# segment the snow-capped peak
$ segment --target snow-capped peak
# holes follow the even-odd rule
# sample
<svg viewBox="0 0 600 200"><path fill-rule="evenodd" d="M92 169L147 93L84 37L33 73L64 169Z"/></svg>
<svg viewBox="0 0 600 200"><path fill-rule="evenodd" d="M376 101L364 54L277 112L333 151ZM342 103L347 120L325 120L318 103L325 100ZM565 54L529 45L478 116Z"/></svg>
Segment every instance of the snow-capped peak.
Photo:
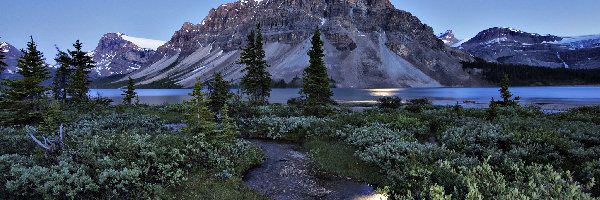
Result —
<svg viewBox="0 0 600 200"><path fill-rule="evenodd" d="M117 35L118 35L123 39L133 43L134 44L141 48L143 48L155 50L159 47L166 43L166 41L163 41L151 39L141 38L129 36L125 34L118 32L117 31Z"/></svg>
<svg viewBox="0 0 600 200"><path fill-rule="evenodd" d="M1 42L0 45L0 50L4 53L5 53L9 52L9 48L6 48L10 45L9 44L5 42Z"/></svg>

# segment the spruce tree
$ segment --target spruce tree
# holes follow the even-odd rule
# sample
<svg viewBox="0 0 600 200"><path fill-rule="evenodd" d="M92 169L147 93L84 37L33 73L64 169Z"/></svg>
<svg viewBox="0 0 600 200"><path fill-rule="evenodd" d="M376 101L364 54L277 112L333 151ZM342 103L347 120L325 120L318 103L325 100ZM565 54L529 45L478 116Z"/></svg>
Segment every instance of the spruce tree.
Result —
<svg viewBox="0 0 600 200"><path fill-rule="evenodd" d="M72 60L68 53L61 51L57 49L59 53L58 53L55 60L59 68L56 70L53 82L53 89L54 97L56 100L67 101L67 87L69 86L72 69L71 64Z"/></svg>
<svg viewBox="0 0 600 200"><path fill-rule="evenodd" d="M501 82L501 86L500 90L501 96L503 99L503 103L508 106L508 102L510 101L510 99L512 96L511 92L509 90L510 85L510 81L508 75L506 74L505 73Z"/></svg>
<svg viewBox="0 0 600 200"><path fill-rule="evenodd" d="M137 92L135 90L135 85L134 80L130 77L128 77L128 79L127 90L122 94L123 98L123 104L127 105L131 105L133 104L133 100L138 98Z"/></svg>
<svg viewBox="0 0 600 200"><path fill-rule="evenodd" d="M493 100L495 99L493 97L491 101L490 100L489 109L487 111L487 120L491 121L492 123L497 118L498 114L498 105L497 101Z"/></svg>
<svg viewBox="0 0 600 200"><path fill-rule="evenodd" d="M272 80L271 75L268 71L269 66L266 61L266 54L264 50L263 44L263 40L262 31L260 24L257 24L257 30L256 47L255 51L256 59L257 64L256 65L259 78L258 83L258 99L261 104L267 103L270 96Z"/></svg>
<svg viewBox="0 0 600 200"><path fill-rule="evenodd" d="M328 104L333 103L332 99L333 93L331 89L326 67L324 61L324 57L323 42L320 37L321 34L319 28L317 28L314 33L311 40L312 46L311 50L308 52L309 58L309 66L304 70L303 77L303 86L300 92L305 99L308 106L312 106Z"/></svg>
<svg viewBox="0 0 600 200"><path fill-rule="evenodd" d="M37 50L37 46L32 37L26 48L28 49L22 50L23 56L18 60L17 69L17 73L21 75L22 79L10 80L4 80L2 84L7 87L2 89L2 96L0 99L0 124L4 125L27 124L33 124L42 120L41 106L40 102L49 88L43 85L43 82L51 77L47 66L44 61L42 53Z"/></svg>
<svg viewBox="0 0 600 200"><path fill-rule="evenodd" d="M229 117L229 113L228 115L229 110L228 106L225 104L222 109L221 118L221 125L222 129L221 133L222 135L220 137L221 141L228 143L233 143L235 142L235 138L239 135L239 133L236 128L235 123L231 117Z"/></svg>
<svg viewBox="0 0 600 200"><path fill-rule="evenodd" d="M508 74L504 74L500 84L501 87L499 91L503 100L502 103L501 101L502 106L517 106L520 99L520 97L516 97L512 99L513 95L509 90L510 84L510 80Z"/></svg>
<svg viewBox="0 0 600 200"><path fill-rule="evenodd" d="M90 56L88 56L86 52L82 51L82 44L78 39L74 45L72 46L76 49L73 51L69 51L72 60L72 64L74 68L74 71L71 77L72 81L69 91L70 95L75 102L80 102L88 100L88 93L89 89L88 86L90 82L88 79L88 76L95 63Z"/></svg>
<svg viewBox="0 0 600 200"><path fill-rule="evenodd" d="M47 65L45 64L42 52L38 51L35 42L31 36L31 41L27 45L27 49L22 50L23 56L18 60L17 69L17 73L21 75L23 79L13 80L5 80L4 83L8 88L3 91L6 98L14 101L33 100L40 99L48 89L48 87L42 85L42 82L50 78L50 73Z"/></svg>
<svg viewBox="0 0 600 200"><path fill-rule="evenodd" d="M228 81L224 80L221 74L222 73L216 73L212 82L211 85L212 86L211 91L209 95L208 102L210 110L215 113L219 113L230 97L231 96L230 89L230 84Z"/></svg>
<svg viewBox="0 0 600 200"><path fill-rule="evenodd" d="M207 105L204 92L202 91L203 85L199 77L196 83L193 88L192 93L188 94L193 98L185 103L187 108L186 119L188 126L185 130L188 134L204 136L208 133L213 131L215 126L214 118L214 114L210 112Z"/></svg>
<svg viewBox="0 0 600 200"><path fill-rule="evenodd" d="M263 48L263 39L260 24L257 24L256 33L252 30L247 37L247 46L241 52L239 64L244 64L246 67L242 70L247 73L242 79L240 83L242 91L249 96L249 103L261 105L267 103L271 90L271 76L267 70L268 66L265 52Z"/></svg>

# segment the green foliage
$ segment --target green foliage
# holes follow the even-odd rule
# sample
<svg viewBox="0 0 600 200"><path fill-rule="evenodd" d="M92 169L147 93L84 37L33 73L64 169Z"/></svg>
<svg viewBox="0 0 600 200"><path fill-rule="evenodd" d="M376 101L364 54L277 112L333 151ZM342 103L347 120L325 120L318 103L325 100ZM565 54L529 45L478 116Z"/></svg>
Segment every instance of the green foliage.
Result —
<svg viewBox="0 0 600 200"><path fill-rule="evenodd" d="M41 135L48 134L35 127L11 128L0 128L0 143L3 147L0 151L0 181L5 184L0 189L0 196L21 199L143 199L171 198L186 193L200 194L194 198L213 199L217 194L206 193L208 188L216 188L220 191L243 191L249 196L259 197L239 182L241 174L246 170L260 163L264 158L260 150L247 142L233 138L228 142L213 146L205 139L197 135L193 136L172 132L161 118L143 113L150 113L149 109L157 109L166 111L179 109L166 106L150 108L142 106L118 107L107 106L82 113L78 113L73 109L63 111L68 113L64 119L65 125L65 150L53 160L46 160L42 149L35 146L28 134ZM203 174L201 180L196 179L196 174ZM224 116L223 122L232 120ZM186 185L200 183L205 186ZM190 190L181 191L182 186Z"/></svg>
<svg viewBox="0 0 600 200"><path fill-rule="evenodd" d="M325 105L333 103L332 97L333 93L330 88L329 79L324 61L324 52L323 47L324 43L321 39L321 33L318 27L314 33L311 40L312 48L308 51L310 65L304 70L303 77L303 86L300 93L306 100L306 105L308 109L319 109L311 107L321 105Z"/></svg>
<svg viewBox="0 0 600 200"><path fill-rule="evenodd" d="M512 80L512 84L518 86L531 86L554 85L558 86L563 85L575 85L600 84L600 69L580 69L558 68L552 68L535 66L502 64L498 63L489 63L481 59L476 59L476 62L462 62L463 68L475 75L480 75L484 79L492 83L500 83L504 77L504 74L508 74Z"/></svg>
<svg viewBox="0 0 600 200"><path fill-rule="evenodd" d="M71 76L72 82L69 86L68 91L74 102L81 102L89 100L88 95L90 81L88 76L91 71L90 70L94 67L95 63L90 56L86 52L82 50L82 44L78 39L72 46L76 49L73 51L68 51L71 58L71 64L74 68Z"/></svg>
<svg viewBox="0 0 600 200"><path fill-rule="evenodd" d="M230 89L230 84L228 81L224 80L221 74L222 73L216 73L213 80L210 85L211 85L211 89L210 92L208 99L208 103L210 110L214 113L220 113L223 107L231 96Z"/></svg>
<svg viewBox="0 0 600 200"><path fill-rule="evenodd" d="M27 49L22 51L24 55L18 60L17 68L17 73L23 77L22 79L10 80L4 80L2 84L8 87L8 88L2 90L2 94L6 99L14 101L29 100L36 100L42 98L45 91L49 88L42 85L42 82L50 78L50 73L46 64L45 63L42 52L38 51L36 43L31 39L27 45Z"/></svg>
<svg viewBox="0 0 600 200"><path fill-rule="evenodd" d="M136 99L136 104L139 102L137 93L135 90L135 84L132 78L130 76L128 79L127 90L123 92L122 97L123 95L123 104L126 105L131 105L134 103L133 100Z"/></svg>
<svg viewBox="0 0 600 200"><path fill-rule="evenodd" d="M394 97L383 97L379 99L378 100L379 104L379 108L383 108L396 109L401 107L402 105L402 100L401 98L397 96L392 96Z"/></svg>
<svg viewBox="0 0 600 200"><path fill-rule="evenodd" d="M242 70L247 73L241 78L240 84L242 91L249 96L249 101L253 104L258 105L262 105L268 102L268 97L270 96L272 79L270 73L266 70L269 66L266 61L266 57L263 45L263 38L260 24L257 24L256 33L252 30L247 37L247 46L242 51L240 55L240 60L238 63L247 66Z"/></svg>
<svg viewBox="0 0 600 200"><path fill-rule="evenodd" d="M58 66L59 66L55 73L53 80L53 89L52 87L54 98L57 100L66 101L68 93L67 89L69 84L71 81L70 77L73 70L71 67L72 60L69 54L66 53L57 49L59 51L55 59Z"/></svg>
<svg viewBox="0 0 600 200"><path fill-rule="evenodd" d="M489 107L487 111L487 120L492 121L494 121L498 116L498 104L492 97L492 100L490 102Z"/></svg>
<svg viewBox="0 0 600 200"><path fill-rule="evenodd" d="M332 141L317 137L306 142L304 146L309 152L311 159L317 164L319 168L338 176L347 177L376 184L381 184L380 181L384 179L376 165L366 163L358 158L355 154L357 149L340 141Z"/></svg>
<svg viewBox="0 0 600 200"><path fill-rule="evenodd" d="M497 107L493 123L488 122L488 109L460 109L459 117L455 108L424 105L419 108L420 112L413 112L407 106L396 109L374 109L356 113L341 113L323 118L304 117L297 115L286 115L283 107L266 107L253 117L239 121L240 129L248 132L248 137L275 138L304 142L311 156L322 170L339 175L362 179L378 185L393 199L589 199L600 191L595 183L599 177L598 163L599 125L584 119L596 113L596 108L577 109L563 114L547 115L534 108L510 107ZM347 167L356 162L355 168Z"/></svg>
<svg viewBox="0 0 600 200"><path fill-rule="evenodd" d="M192 93L188 94L193 98L185 103L187 112L185 113L186 118L186 122L188 126L185 130L186 133L193 135L204 137L203 133L207 133L215 129L215 125L214 118L214 114L209 111L208 105L206 101L204 92L202 91L203 85L199 78L193 88Z"/></svg>

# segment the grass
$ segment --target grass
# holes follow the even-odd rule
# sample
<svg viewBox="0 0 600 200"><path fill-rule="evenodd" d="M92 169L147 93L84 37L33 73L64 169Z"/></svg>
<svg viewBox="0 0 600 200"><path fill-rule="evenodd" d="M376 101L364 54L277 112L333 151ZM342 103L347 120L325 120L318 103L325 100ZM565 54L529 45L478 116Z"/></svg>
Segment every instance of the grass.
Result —
<svg viewBox="0 0 600 200"><path fill-rule="evenodd" d="M267 198L255 192L250 188L246 186L242 180L238 178L234 178L226 180L218 180L203 172L199 172L194 175L189 177L188 181L186 182L180 187L170 189L167 193L167 197L170 199L188 199L217 200L225 199L248 200L266 200Z"/></svg>
<svg viewBox="0 0 600 200"><path fill-rule="evenodd" d="M379 171L378 167L374 165L368 164L362 161L354 154L357 149L340 141L323 140L319 138L310 140L305 143L304 146L309 152L312 159L321 170L342 177L349 177L358 180L377 185L381 185L385 179Z"/></svg>

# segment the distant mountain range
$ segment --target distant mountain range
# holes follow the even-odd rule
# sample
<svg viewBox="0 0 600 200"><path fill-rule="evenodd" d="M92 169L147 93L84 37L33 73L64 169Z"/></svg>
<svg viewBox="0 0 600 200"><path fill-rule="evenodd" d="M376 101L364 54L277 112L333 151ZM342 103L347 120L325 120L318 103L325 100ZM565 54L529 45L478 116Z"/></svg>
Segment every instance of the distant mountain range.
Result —
<svg viewBox="0 0 600 200"><path fill-rule="evenodd" d="M600 68L600 35L594 35L574 37L563 37L551 35L542 35L535 33L530 33L512 28L498 27L494 27L483 31L467 41L461 42L457 39L448 39L453 37L453 35L440 35L440 39L444 41L453 41L455 42L445 44L465 51L476 57L481 58L489 62L494 62L508 64L520 64L545 67L558 68L585 69Z"/></svg>
<svg viewBox="0 0 600 200"><path fill-rule="evenodd" d="M530 33L511 28L496 27L485 30L468 40L457 39L451 30L435 35L430 27L408 12L396 9L389 0L349 0L333 1L311 0L298 1L280 0L261 1L255 0L241 0L225 4L211 10L200 24L185 22L168 42L134 37L121 33L106 33L99 41L95 50L89 53L97 64L94 75L101 82L111 86L123 85L129 75L140 85L160 85L171 84L186 87L192 86L198 77L208 81L217 72L221 72L227 80L236 82L243 76L242 65L237 64L240 50L245 44L246 34L258 24L262 25L267 59L273 79L289 82L294 78L302 76L302 71L308 64L307 52L310 47L310 37L316 26L321 28L326 56L325 60L330 77L335 81L337 87L363 88L392 87L478 86L490 84L462 70L461 61L473 61L476 56L490 62L509 64L520 64L543 67L581 69L600 68L600 35L568 37ZM8 55L9 68L5 73L14 73L16 60L22 53L7 43L3 43Z"/></svg>

